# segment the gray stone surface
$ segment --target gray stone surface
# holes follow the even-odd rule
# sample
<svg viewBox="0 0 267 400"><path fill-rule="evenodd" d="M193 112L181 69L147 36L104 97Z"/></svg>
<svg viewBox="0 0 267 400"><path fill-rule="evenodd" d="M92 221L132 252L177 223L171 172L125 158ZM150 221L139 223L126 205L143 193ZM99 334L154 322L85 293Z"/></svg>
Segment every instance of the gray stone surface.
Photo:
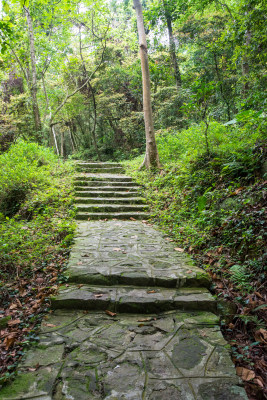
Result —
<svg viewBox="0 0 267 400"><path fill-rule="evenodd" d="M94 399L117 400L248 400L230 358L227 345L223 338L218 325L219 321L215 313L217 304L207 289L210 284L210 278L204 271L194 266L191 259L183 253L175 250L175 246L156 229L133 218L145 218L147 213L112 213L112 206L107 213L97 213L93 206L93 213L78 213L77 218L121 218L129 221L104 221L79 223L74 246L72 250L67 271L69 282L51 302L55 310L43 320L38 347L30 349L19 368L18 376L13 383L0 391L0 400L87 400ZM107 163L84 163L78 167L93 171L102 170L100 174L84 173L75 178L79 197L104 197L103 204L113 198L111 202L120 204L116 198L137 189L131 178L113 174L106 174L107 170L115 172L121 166Z"/></svg>
<svg viewBox="0 0 267 400"><path fill-rule="evenodd" d="M96 221L79 223L74 246L71 254L67 272L70 282L93 284L97 285L114 284L146 286L179 287L187 286L196 287L209 287L210 281L208 274L193 265L192 260L187 255L174 250L175 246L167 240L161 232L146 224L136 221Z"/></svg>
<svg viewBox="0 0 267 400"><path fill-rule="evenodd" d="M181 289L151 288L138 288L118 286L120 287L109 286L101 287L82 285L72 285L61 290L59 295L52 299L52 308L68 309L103 310L107 309L114 312L135 312L146 313L157 312L175 309L186 310L209 310L215 312L217 304L212 295L205 288L185 288Z"/></svg>
<svg viewBox="0 0 267 400"><path fill-rule="evenodd" d="M150 399L213 400L243 400L247 398L238 378L228 353L226 344L217 325L218 317L208 312L193 312L187 313L174 311L160 314L143 315L139 314L121 314L111 318L103 312L89 312L57 310L43 322L39 346L29 352L27 358L21 366L17 380L10 386L2 390L0 396L2 400L35 398L56 400L65 399L83 400L88 399L119 399L146 400ZM36 371L29 372L29 360L42 361ZM46 352L45 362L42 355Z"/></svg>

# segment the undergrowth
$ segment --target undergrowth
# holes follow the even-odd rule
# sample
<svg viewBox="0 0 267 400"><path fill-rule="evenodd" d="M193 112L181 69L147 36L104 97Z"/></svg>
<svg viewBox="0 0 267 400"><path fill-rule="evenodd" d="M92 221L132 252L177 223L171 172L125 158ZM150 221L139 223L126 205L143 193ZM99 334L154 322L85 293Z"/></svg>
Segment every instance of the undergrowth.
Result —
<svg viewBox="0 0 267 400"><path fill-rule="evenodd" d="M205 127L201 124L179 132L169 131L161 131L156 134L160 160L164 168L160 171L138 170L142 160L141 156L125 164L128 173L144 186L144 193L151 207L152 219L157 225L176 240L178 244L194 257L198 265L209 272L213 279L213 290L219 298L235 304L235 313L226 316L222 323L223 332L233 346L232 354L237 366L255 370L246 385L258 387L257 398L264 398L264 388L267 376L260 364L264 359L263 347L267 337L267 331L261 332L267 320L266 309L266 214L266 150L262 126L258 129L252 128L251 124L240 127L227 127L213 121L209 128L209 153L206 148L204 133ZM238 329L239 339L235 339ZM248 393L252 388L247 386Z"/></svg>
<svg viewBox="0 0 267 400"><path fill-rule="evenodd" d="M8 151L0 155L0 294L1 298L0 319L1 340L0 345L0 385L14 376L17 364L23 355L28 344L36 340L36 330L41 321L42 316L49 310L49 295L56 291L59 283L65 279L63 272L67 259L75 228L74 218L72 176L74 169L71 162L62 162L51 150L34 143L21 141L11 146Z"/></svg>

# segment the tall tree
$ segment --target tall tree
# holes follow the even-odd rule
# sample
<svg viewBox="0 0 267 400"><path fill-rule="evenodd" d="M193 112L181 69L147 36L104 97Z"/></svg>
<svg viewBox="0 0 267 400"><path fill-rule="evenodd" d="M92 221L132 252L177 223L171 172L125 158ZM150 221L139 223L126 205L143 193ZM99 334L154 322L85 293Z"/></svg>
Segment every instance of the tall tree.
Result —
<svg viewBox="0 0 267 400"><path fill-rule="evenodd" d="M158 153L155 136L153 120L151 100L151 96L150 79L147 49L147 44L146 37L143 20L142 6L139 0L133 0L134 7L136 12L137 20L137 24L139 40L139 47L141 63L142 73L143 95L143 106L145 126L146 140L146 152L144 161L142 165L148 168L152 167L156 168L160 168L159 156Z"/></svg>
<svg viewBox="0 0 267 400"><path fill-rule="evenodd" d="M176 54L176 47L174 38L173 33L173 6L172 2L165 0L163 0L163 5L164 13L167 25L169 40L169 50L172 63L173 70L175 81L178 90L182 85L182 83L180 70Z"/></svg>
<svg viewBox="0 0 267 400"><path fill-rule="evenodd" d="M24 8L26 15L28 31L29 38L30 52L31 67L30 74L30 90L32 98L32 102L33 114L36 133L41 131L41 121L38 103L37 96L37 75L36 64L35 47L35 43L33 25L32 20L29 9L28 7L24 6Z"/></svg>

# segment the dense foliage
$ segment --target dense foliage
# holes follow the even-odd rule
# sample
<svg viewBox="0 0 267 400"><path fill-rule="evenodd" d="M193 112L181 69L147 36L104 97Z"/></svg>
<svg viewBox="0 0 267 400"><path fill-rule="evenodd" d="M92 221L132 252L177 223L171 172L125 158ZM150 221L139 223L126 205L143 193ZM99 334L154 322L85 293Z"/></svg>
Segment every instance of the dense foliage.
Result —
<svg viewBox="0 0 267 400"><path fill-rule="evenodd" d="M1 300L0 311L1 318L0 323L1 336L0 347L0 385L14 375L14 370L29 343L36 341L36 329L49 305L49 295L57 290L57 284L65 279L62 274L72 240L75 227L73 220L71 176L73 168L70 163L63 163L51 150L34 143L20 141L10 146L8 151L0 155L0 178L1 182L0 197L0 296Z"/></svg>
<svg viewBox="0 0 267 400"><path fill-rule="evenodd" d="M176 241L181 248L193 255L198 265L209 272L213 280L213 289L223 307L223 315L222 326L224 334L232 346L232 355L237 367L253 370L257 376L259 387L255 387L255 382L246 382L248 392L253 400L264 398L263 389L266 378L264 370L265 339L262 335L267 322L266 305L266 216L266 148L263 143L261 130L256 131L255 126L226 127L214 121L210 126L208 154L205 142L205 124L194 125L178 133L168 132L158 135L157 139L160 158L164 163L165 169L159 174L154 171L140 171L138 167L141 161L140 157L125 163L129 173L135 177L139 183L144 185L145 194L151 205L153 221L168 234L170 239Z"/></svg>
<svg viewBox="0 0 267 400"><path fill-rule="evenodd" d="M54 1L32 0L22 7L22 2L6 0L1 28L2 54L0 58L0 78L2 82L1 101L0 145L4 149L18 136L34 138L37 142L54 146L62 155L75 154L77 158L123 159L142 153L145 145L142 106L142 90L135 16L131 1L90 0L70 2L66 0ZM202 121L208 126L212 120L222 123L233 121L244 111L264 117L266 77L266 50L267 34L264 13L264 2L260 0L195 1L148 0L143 2L146 29L148 33L149 57L155 125L157 132L170 128L174 132Z"/></svg>

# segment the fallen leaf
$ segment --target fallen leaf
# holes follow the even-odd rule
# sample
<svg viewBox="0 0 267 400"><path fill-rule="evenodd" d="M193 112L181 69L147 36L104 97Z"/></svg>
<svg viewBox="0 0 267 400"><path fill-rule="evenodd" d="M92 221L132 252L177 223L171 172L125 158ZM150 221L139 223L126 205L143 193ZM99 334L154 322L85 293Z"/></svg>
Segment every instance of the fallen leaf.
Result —
<svg viewBox="0 0 267 400"><path fill-rule="evenodd" d="M49 327L58 327L56 325L48 323L44 323L43 325Z"/></svg>
<svg viewBox="0 0 267 400"><path fill-rule="evenodd" d="M9 308L11 310L13 310L17 308L17 304L12 303Z"/></svg>
<svg viewBox="0 0 267 400"><path fill-rule="evenodd" d="M136 221L136 219L132 217L130 217L130 220Z"/></svg>
<svg viewBox="0 0 267 400"><path fill-rule="evenodd" d="M236 195L241 191L244 189L245 189L245 187L241 187L235 190L235 191L230 194L232 195Z"/></svg>
<svg viewBox="0 0 267 400"><path fill-rule="evenodd" d="M178 248L174 248L174 250L180 252L184 252L184 249L180 248L176 247Z"/></svg>
<svg viewBox="0 0 267 400"><path fill-rule="evenodd" d="M261 342L267 344L267 330L266 330L262 328L258 330L255 333L255 338L256 340Z"/></svg>
<svg viewBox="0 0 267 400"><path fill-rule="evenodd" d="M77 287L79 289L85 285L82 284L78 284Z"/></svg>
<svg viewBox="0 0 267 400"><path fill-rule="evenodd" d="M250 381L255 378L255 374L254 371L248 369L243 367L237 367L236 370L237 375L241 377L243 381Z"/></svg>
<svg viewBox="0 0 267 400"><path fill-rule="evenodd" d="M117 314L108 310L105 310L105 313L110 316L113 317L117 315Z"/></svg>
<svg viewBox="0 0 267 400"><path fill-rule="evenodd" d="M102 294L94 294L95 297L98 298L102 297L104 295Z"/></svg>
<svg viewBox="0 0 267 400"><path fill-rule="evenodd" d="M187 274L194 272L191 270L187 270L186 273L189 273Z"/></svg>
<svg viewBox="0 0 267 400"><path fill-rule="evenodd" d="M263 379L259 376L258 376L252 381L261 387L262 388L264 388L264 384Z"/></svg>
<svg viewBox="0 0 267 400"><path fill-rule="evenodd" d="M151 290L146 292L149 294L153 293L157 293L156 292L155 290Z"/></svg>
<svg viewBox="0 0 267 400"><path fill-rule="evenodd" d="M19 299L16 299L17 303L19 306L20 307L22 308L22 304Z"/></svg>
<svg viewBox="0 0 267 400"><path fill-rule="evenodd" d="M113 248L113 251L122 251L122 249L120 248Z"/></svg>
<svg viewBox="0 0 267 400"><path fill-rule="evenodd" d="M11 326L17 325L21 323L22 322L18 319L14 320L12 320L8 322L8 325Z"/></svg>
<svg viewBox="0 0 267 400"><path fill-rule="evenodd" d="M255 293L254 291L255 295L256 295L263 300L264 300L264 298L260 293L256 291Z"/></svg>
<svg viewBox="0 0 267 400"><path fill-rule="evenodd" d="M44 283L44 279L40 277L39 277L38 278L37 277L35 281L38 285L42 285L40 284Z"/></svg>
<svg viewBox="0 0 267 400"><path fill-rule="evenodd" d="M138 322L149 322L153 319L151 318L147 318L143 319L139 319Z"/></svg>
<svg viewBox="0 0 267 400"><path fill-rule="evenodd" d="M10 350L8 349L15 343L16 339L14 336L15 335L12 335L8 336L6 339L5 337L4 343L6 350Z"/></svg>

